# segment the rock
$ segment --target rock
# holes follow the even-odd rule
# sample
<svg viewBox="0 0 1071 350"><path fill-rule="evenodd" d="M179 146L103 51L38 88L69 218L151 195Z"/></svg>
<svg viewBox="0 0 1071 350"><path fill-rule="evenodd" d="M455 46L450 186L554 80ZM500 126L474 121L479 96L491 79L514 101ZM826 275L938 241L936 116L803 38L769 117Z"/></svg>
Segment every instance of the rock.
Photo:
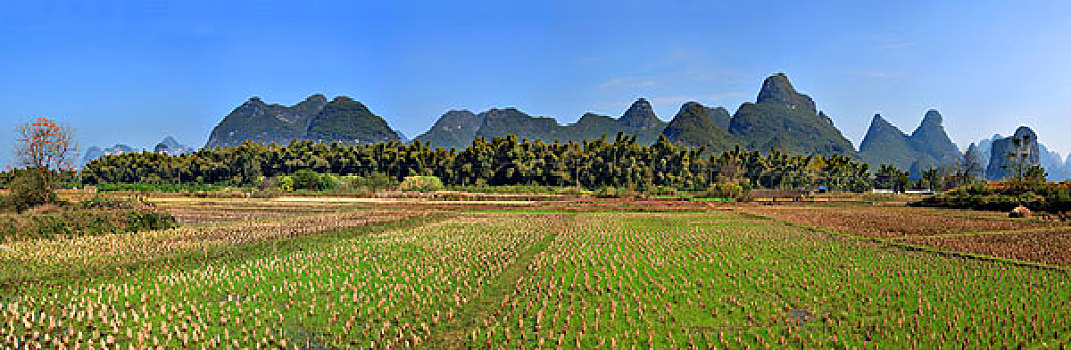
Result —
<svg viewBox="0 0 1071 350"><path fill-rule="evenodd" d="M1023 206L1018 206L1012 210L1009 214L1009 218L1032 218L1032 212L1027 208Z"/></svg>
<svg viewBox="0 0 1071 350"><path fill-rule="evenodd" d="M991 150L989 159L990 159L986 172L987 178L992 181L998 181L1016 176L1015 162L1009 159L1008 155L1019 153L1027 155L1025 159L1026 165L1040 165L1040 152L1036 133L1028 127L1022 126L1017 129L1013 136L996 140L992 142ZM1015 140L1026 140L1021 142L1016 150Z"/></svg>

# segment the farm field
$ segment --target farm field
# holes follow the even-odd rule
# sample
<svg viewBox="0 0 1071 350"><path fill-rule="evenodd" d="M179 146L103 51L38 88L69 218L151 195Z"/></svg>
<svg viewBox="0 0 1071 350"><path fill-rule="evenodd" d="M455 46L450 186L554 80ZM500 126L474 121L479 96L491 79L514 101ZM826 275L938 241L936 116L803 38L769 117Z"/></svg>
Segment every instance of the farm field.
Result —
<svg viewBox="0 0 1071 350"><path fill-rule="evenodd" d="M771 206L635 201L566 201L522 204L480 203L461 206L432 203L229 200L157 201L188 225L177 229L128 234L15 242L0 249L0 342L14 347L173 348L580 348L621 349L644 348L1057 348L1071 341L1071 282L1066 271L1068 232L1062 224L1045 221L1012 221L987 213L916 208L861 206ZM940 254L908 247L919 245L973 255ZM1018 241L1034 242L1028 248L1014 248Z"/></svg>

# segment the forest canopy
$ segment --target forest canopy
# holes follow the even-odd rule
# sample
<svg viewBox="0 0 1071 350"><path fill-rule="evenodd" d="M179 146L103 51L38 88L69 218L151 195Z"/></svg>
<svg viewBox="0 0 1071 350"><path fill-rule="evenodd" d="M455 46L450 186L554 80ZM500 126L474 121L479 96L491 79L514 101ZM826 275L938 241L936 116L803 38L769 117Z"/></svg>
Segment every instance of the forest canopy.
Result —
<svg viewBox="0 0 1071 350"><path fill-rule="evenodd" d="M673 143L663 137L651 146L636 143L636 137L619 133L615 138L566 143L519 139L514 135L490 139L478 138L462 150L434 148L418 140L408 144L396 141L352 145L295 140L286 145L247 142L234 147L220 147L176 156L147 152L105 156L87 164L82 173L83 184L120 183L252 185L271 177L293 174L301 170L356 176L385 175L400 180L408 176L436 176L449 186L488 185L519 185L651 188L658 186L687 190L704 189L714 182L733 182L761 188L816 188L821 185L831 190L864 191L871 187L868 165L846 156L791 155L775 149L765 153L738 148L719 154L707 154L702 147L692 148Z"/></svg>

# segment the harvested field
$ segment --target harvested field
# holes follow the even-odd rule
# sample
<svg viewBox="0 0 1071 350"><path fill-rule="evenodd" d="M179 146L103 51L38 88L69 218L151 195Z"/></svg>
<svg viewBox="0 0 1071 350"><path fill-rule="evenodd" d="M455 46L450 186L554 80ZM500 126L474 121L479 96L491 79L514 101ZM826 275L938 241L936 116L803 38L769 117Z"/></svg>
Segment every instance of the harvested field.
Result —
<svg viewBox="0 0 1071 350"><path fill-rule="evenodd" d="M1062 266L1071 266L1071 229L1061 228L1062 229L1022 232L1011 232L945 237L936 237L914 238L903 240L909 243L928 246L943 250L964 252L1013 259L1038 262L1046 264Z"/></svg>
<svg viewBox="0 0 1071 350"><path fill-rule="evenodd" d="M192 225L267 218L329 213L366 207L358 204L339 202L283 202L265 199L217 199L183 198L156 198L152 200L158 207L169 212L181 223L187 225Z"/></svg>
<svg viewBox="0 0 1071 350"><path fill-rule="evenodd" d="M919 236L933 236L973 232L996 231L1043 228L1061 226L1060 223L1035 220L1012 220L993 216L987 213L973 213L965 211L943 211L920 208L869 206L830 207L814 206L753 206L742 210L749 213L858 236L881 238L907 238Z"/></svg>

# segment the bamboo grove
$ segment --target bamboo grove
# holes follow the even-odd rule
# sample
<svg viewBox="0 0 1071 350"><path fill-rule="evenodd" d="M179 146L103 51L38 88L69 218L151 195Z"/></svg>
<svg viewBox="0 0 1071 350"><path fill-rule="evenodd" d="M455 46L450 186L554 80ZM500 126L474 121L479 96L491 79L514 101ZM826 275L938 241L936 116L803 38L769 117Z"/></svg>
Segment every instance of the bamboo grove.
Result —
<svg viewBox="0 0 1071 350"><path fill-rule="evenodd" d="M307 169L322 173L358 176L384 175L400 179L406 176L428 175L440 177L444 183L455 186L492 185L580 186L588 188L612 187L646 189L665 187L687 190L701 190L716 182L733 182L759 188L814 188L825 185L829 190L863 191L871 187L868 165L847 156L791 155L774 149L766 153L738 148L719 154L709 154L702 148L694 148L672 143L663 137L652 145L638 144L634 136L619 134L614 138L562 143L537 140L520 140L515 136L491 139L477 138L470 146L460 150L435 148L418 140L407 144L397 141L352 145L293 140L287 145L247 142L235 147L220 147L177 156L147 152L105 156L87 164L82 173L84 184L115 183L175 183L251 185L268 178Z"/></svg>

